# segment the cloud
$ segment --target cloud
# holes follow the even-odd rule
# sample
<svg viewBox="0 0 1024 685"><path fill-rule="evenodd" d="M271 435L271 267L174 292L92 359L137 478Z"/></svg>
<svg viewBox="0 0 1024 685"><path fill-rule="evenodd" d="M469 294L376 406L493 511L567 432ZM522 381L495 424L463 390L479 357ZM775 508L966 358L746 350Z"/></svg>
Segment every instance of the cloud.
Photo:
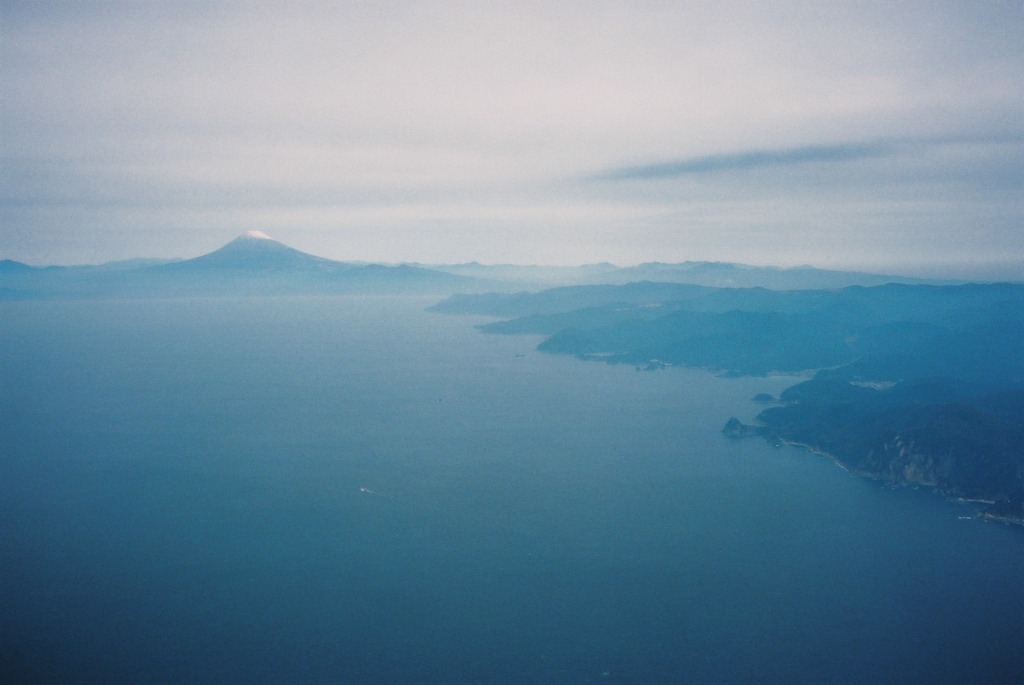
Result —
<svg viewBox="0 0 1024 685"><path fill-rule="evenodd" d="M670 178L687 175L749 170L770 167L790 166L814 163L832 163L884 156L892 153L892 146L885 143L804 146L778 150L751 150L735 153L702 156L667 162L617 168L590 177L595 180L646 180Z"/></svg>

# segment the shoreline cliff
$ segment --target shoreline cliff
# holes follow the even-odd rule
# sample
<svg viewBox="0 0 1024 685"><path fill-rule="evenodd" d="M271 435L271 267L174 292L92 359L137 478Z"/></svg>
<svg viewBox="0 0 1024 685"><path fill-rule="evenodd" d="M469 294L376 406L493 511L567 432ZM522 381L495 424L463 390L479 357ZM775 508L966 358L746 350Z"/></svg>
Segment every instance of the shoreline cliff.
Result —
<svg viewBox="0 0 1024 685"><path fill-rule="evenodd" d="M825 448L817 441L788 437L779 433L769 425L758 425L744 424L732 416L721 430L724 436L734 439L755 437L765 439L773 444L794 446L830 460L849 474L858 477L868 478L893 486L927 487L948 498L985 505L975 516L979 519L1024 527L1024 500L980 491L971 491L958 484L946 482L935 473L935 465L942 462L933 455L908 454L905 446L900 447L904 460L899 464L887 463L887 467L872 469L860 466L875 455L869 454L857 456L843 455Z"/></svg>

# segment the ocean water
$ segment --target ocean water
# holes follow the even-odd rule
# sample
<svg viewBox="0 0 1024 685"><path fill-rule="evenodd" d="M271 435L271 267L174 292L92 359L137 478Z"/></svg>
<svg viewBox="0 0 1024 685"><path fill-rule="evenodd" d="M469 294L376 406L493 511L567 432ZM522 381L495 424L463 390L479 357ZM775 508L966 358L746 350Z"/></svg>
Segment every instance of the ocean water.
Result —
<svg viewBox="0 0 1024 685"><path fill-rule="evenodd" d="M760 408L748 399L758 392L778 393L795 378L726 379L684 368L647 372L537 353L538 338L489 336L472 329L479 319L425 313L429 299L339 298L0 303L0 682L157 683L1017 683L1024 681L1024 531L968 518L976 509L921 490L891 489L848 475L826 459L799 449L723 438L719 431L730 416L751 420Z"/></svg>

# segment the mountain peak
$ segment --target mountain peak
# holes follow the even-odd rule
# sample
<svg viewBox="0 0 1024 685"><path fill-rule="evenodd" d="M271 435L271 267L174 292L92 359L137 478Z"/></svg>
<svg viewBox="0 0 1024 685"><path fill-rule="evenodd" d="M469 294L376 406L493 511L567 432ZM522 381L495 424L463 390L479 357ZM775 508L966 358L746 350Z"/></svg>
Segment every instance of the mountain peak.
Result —
<svg viewBox="0 0 1024 685"><path fill-rule="evenodd" d="M238 236L225 245L220 249L229 248L268 248L275 245L283 247L288 247L263 232L258 230L250 230Z"/></svg>

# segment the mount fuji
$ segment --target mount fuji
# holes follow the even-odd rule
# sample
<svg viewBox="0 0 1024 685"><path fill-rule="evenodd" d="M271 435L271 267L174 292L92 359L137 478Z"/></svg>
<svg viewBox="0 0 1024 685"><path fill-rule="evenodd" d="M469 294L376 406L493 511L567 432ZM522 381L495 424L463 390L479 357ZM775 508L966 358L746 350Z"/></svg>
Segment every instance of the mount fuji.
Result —
<svg viewBox="0 0 1024 685"><path fill-rule="evenodd" d="M321 272L325 273L353 269L351 265L306 253L295 249L273 239L261 231L249 231L214 251L191 259L160 266L165 270L230 270L256 272Z"/></svg>

